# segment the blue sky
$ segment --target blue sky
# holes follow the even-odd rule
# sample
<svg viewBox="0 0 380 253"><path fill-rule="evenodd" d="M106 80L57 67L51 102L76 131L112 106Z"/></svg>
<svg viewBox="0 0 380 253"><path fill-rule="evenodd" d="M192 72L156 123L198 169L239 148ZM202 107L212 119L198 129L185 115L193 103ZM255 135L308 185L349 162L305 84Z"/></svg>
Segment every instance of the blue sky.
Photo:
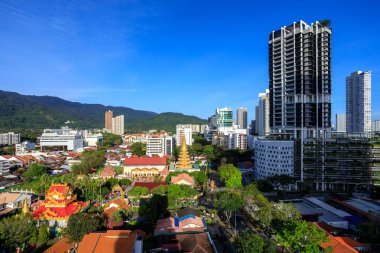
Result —
<svg viewBox="0 0 380 253"><path fill-rule="evenodd" d="M131 0L127 1L61 1L1 0L0 5L0 89L19 92L25 94L58 96L72 101L129 107L160 112L172 111L195 115L205 118L213 113L216 107L228 106L234 108L244 106L249 109L249 119L253 118L253 109L257 102L258 93L268 88L268 33L300 19L309 23L326 18L331 19L333 28L332 49L333 113L345 112L345 77L355 70L372 70L373 119L380 119L380 72L379 19L380 1L324 1L251 1L196 0L144 1Z"/></svg>

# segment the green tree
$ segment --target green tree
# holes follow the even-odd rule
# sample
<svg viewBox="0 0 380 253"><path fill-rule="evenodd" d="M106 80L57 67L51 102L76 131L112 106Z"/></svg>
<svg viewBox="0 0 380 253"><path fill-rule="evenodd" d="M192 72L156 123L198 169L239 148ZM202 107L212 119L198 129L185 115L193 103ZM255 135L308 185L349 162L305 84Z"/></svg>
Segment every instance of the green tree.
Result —
<svg viewBox="0 0 380 253"><path fill-rule="evenodd" d="M102 146L104 148L108 148L113 146L122 144L122 137L119 135L114 134L110 133L103 133L103 142L102 140L99 144L98 142L98 146Z"/></svg>
<svg viewBox="0 0 380 253"><path fill-rule="evenodd" d="M128 192L128 195L139 198L142 196L145 196L149 194L149 191L147 187L135 186L137 187L135 187Z"/></svg>
<svg viewBox="0 0 380 253"><path fill-rule="evenodd" d="M155 187L151 190L152 195L153 194L155 194L164 195L166 192L166 186L164 185L160 185Z"/></svg>
<svg viewBox="0 0 380 253"><path fill-rule="evenodd" d="M217 194L216 199L215 201L214 199L214 207L221 211L224 215L226 218L226 222L229 224L232 214L242 208L244 203L242 196L238 193L230 191L222 191Z"/></svg>
<svg viewBox="0 0 380 253"><path fill-rule="evenodd" d="M123 222L124 217L123 213L119 211L117 212L115 212L111 214L111 220L117 223L121 222L122 220Z"/></svg>
<svg viewBox="0 0 380 253"><path fill-rule="evenodd" d="M102 166L103 166L105 159L105 152L102 150L93 150L89 151L85 150L82 154L81 159L81 163L87 166L87 168L99 168Z"/></svg>
<svg viewBox="0 0 380 253"><path fill-rule="evenodd" d="M30 242L30 243L34 243L36 239L36 224L34 220L30 216L26 215L20 215L18 216L12 216L8 218L3 218L0 222L0 245L5 248L9 248L14 249L21 246L22 244Z"/></svg>
<svg viewBox="0 0 380 253"><path fill-rule="evenodd" d="M118 175L123 174L124 170L125 169L121 166L114 166L113 169Z"/></svg>
<svg viewBox="0 0 380 253"><path fill-rule="evenodd" d="M76 175L87 175L89 172L89 167L85 164L81 163L78 163L74 164L71 168L71 172Z"/></svg>
<svg viewBox="0 0 380 253"><path fill-rule="evenodd" d="M327 237L325 233L317 228L314 224L309 224L305 221L288 221L285 225L277 234L276 236L278 240L279 244L287 250L291 250L293 252L305 252L309 253L320 252L320 248L319 245L327 241Z"/></svg>
<svg viewBox="0 0 380 253"><path fill-rule="evenodd" d="M46 223L42 223L41 225L40 223L40 226L38 230L38 243L41 244L46 244L49 240L49 228L47 224Z"/></svg>
<svg viewBox="0 0 380 253"><path fill-rule="evenodd" d="M198 171L193 171L195 172L191 172L190 175L194 178L196 183L198 186L202 186L208 179L207 175L205 173Z"/></svg>
<svg viewBox="0 0 380 253"><path fill-rule="evenodd" d="M219 178L225 183L226 187L233 188L237 188L242 186L242 174L240 170L231 164L227 164L219 167L218 172Z"/></svg>
<svg viewBox="0 0 380 253"><path fill-rule="evenodd" d="M243 231L237 238L235 245L239 253L262 253L264 249L264 240L257 234L251 234L247 231Z"/></svg>
<svg viewBox="0 0 380 253"><path fill-rule="evenodd" d="M203 152L209 159L212 158L213 158L214 152L214 147L211 145L205 145L203 148Z"/></svg>
<svg viewBox="0 0 380 253"><path fill-rule="evenodd" d="M138 142L131 144L130 151L131 151L133 155L142 156L144 156L146 153L146 145L142 143Z"/></svg>
<svg viewBox="0 0 380 253"><path fill-rule="evenodd" d="M46 174L49 172L49 168L48 167L38 163L32 163L27 166L27 170L23 173L23 175L26 179L31 180L35 178L37 178L44 174Z"/></svg>
<svg viewBox="0 0 380 253"><path fill-rule="evenodd" d="M64 235L71 241L76 243L81 241L86 234L95 231L100 228L100 223L101 225L100 219L96 216L92 216L82 213L78 213L71 215L68 221L67 226L64 230Z"/></svg>

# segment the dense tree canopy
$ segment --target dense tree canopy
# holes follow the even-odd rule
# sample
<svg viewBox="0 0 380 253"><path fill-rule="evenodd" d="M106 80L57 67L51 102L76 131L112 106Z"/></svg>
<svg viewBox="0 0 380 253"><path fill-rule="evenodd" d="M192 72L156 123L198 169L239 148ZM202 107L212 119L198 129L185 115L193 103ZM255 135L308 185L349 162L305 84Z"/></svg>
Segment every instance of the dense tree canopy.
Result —
<svg viewBox="0 0 380 253"><path fill-rule="evenodd" d="M35 243L37 239L37 235L36 224L34 220L31 217L23 215L17 216L12 216L8 218L3 218L0 222L0 244L5 248L10 248L15 249L13 248L21 247L25 243Z"/></svg>
<svg viewBox="0 0 380 253"><path fill-rule="evenodd" d="M103 147L104 148L108 148L113 146L122 144L122 137L119 135L114 134L110 133L102 133L103 137L103 141L98 144L98 145Z"/></svg>
<svg viewBox="0 0 380 253"><path fill-rule="evenodd" d="M226 187L233 188L241 187L242 185L242 174L240 170L231 164L225 164L227 165L220 166L218 170L218 174L220 179L225 183Z"/></svg>
<svg viewBox="0 0 380 253"><path fill-rule="evenodd" d="M242 231L244 232L240 233L236 240L235 245L239 253L262 253L264 249L264 240L257 234L252 234L247 231Z"/></svg>
<svg viewBox="0 0 380 253"><path fill-rule="evenodd" d="M309 224L305 221L288 221L285 225L277 234L276 236L280 245L286 249L295 252L316 253L321 251L319 245L328 240L325 233L317 228L314 224Z"/></svg>
<svg viewBox="0 0 380 253"><path fill-rule="evenodd" d="M130 147L130 151L131 151L133 155L142 156L144 156L146 153L146 144L141 143L139 142L135 142L137 143L133 143Z"/></svg>
<svg viewBox="0 0 380 253"><path fill-rule="evenodd" d="M64 230L64 234L70 241L75 242L80 242L86 234L95 231L100 228L100 218L96 216L93 216L81 213L78 213L71 215L68 221L67 226Z"/></svg>
<svg viewBox="0 0 380 253"><path fill-rule="evenodd" d="M219 192L216 196L216 198L214 201L214 207L224 213L224 215L228 224L233 213L241 209L244 203L242 196L239 193L231 191L221 191L223 192Z"/></svg>
<svg viewBox="0 0 380 253"><path fill-rule="evenodd" d="M146 187L137 186L135 187L128 192L128 195L134 197L140 198L141 196L145 196L149 194L149 189Z"/></svg>
<svg viewBox="0 0 380 253"><path fill-rule="evenodd" d="M86 175L89 171L89 169L94 168L99 168L104 165L105 157L105 152L102 150L93 150L91 151L86 151L82 152L81 158L81 162L73 165L71 169L74 174Z"/></svg>
<svg viewBox="0 0 380 253"><path fill-rule="evenodd" d="M49 171L49 167L46 166L38 163L32 163L27 166L27 169L23 174L24 177L29 180L36 178L38 178L43 175L48 173Z"/></svg>

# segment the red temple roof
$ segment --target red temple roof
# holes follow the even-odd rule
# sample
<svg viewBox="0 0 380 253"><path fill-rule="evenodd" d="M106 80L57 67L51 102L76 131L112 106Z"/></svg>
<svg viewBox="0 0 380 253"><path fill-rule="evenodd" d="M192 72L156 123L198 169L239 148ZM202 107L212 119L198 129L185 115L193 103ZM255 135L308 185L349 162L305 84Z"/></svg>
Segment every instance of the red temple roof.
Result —
<svg viewBox="0 0 380 253"><path fill-rule="evenodd" d="M133 189L134 188L138 186L142 187L146 187L150 190L149 191L154 188L161 185L166 185L166 183L162 182L135 182Z"/></svg>
<svg viewBox="0 0 380 253"><path fill-rule="evenodd" d="M125 159L124 164L125 165L166 165L167 163L167 159L164 157L133 157Z"/></svg>

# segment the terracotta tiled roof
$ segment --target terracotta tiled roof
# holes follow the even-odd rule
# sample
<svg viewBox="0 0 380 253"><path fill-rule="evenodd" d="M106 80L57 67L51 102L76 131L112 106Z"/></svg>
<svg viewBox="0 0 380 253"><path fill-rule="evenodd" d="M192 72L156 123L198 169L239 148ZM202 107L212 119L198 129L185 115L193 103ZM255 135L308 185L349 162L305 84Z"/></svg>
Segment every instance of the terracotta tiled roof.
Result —
<svg viewBox="0 0 380 253"><path fill-rule="evenodd" d="M128 210L129 208L127 201L120 198L119 198L112 200L105 205L103 214L108 218L110 218L112 214L112 213L116 212L120 210Z"/></svg>
<svg viewBox="0 0 380 253"><path fill-rule="evenodd" d="M168 160L164 157L133 157L125 159L124 164L125 165L166 165L167 162L165 161Z"/></svg>
<svg viewBox="0 0 380 253"><path fill-rule="evenodd" d="M68 239L64 238L65 239L62 239L46 250L45 249L44 253L65 253L69 250L73 248L75 244L74 242L70 243L69 244Z"/></svg>
<svg viewBox="0 0 380 253"><path fill-rule="evenodd" d="M108 166L106 167L102 170L101 175L103 177L112 177L116 176L117 173L115 172L111 166Z"/></svg>
<svg viewBox="0 0 380 253"><path fill-rule="evenodd" d="M181 173L176 176L172 176L171 179L171 183L175 184L180 181L183 180L187 181L188 182L192 185L196 184L195 183L194 178L188 174L186 173Z"/></svg>
<svg viewBox="0 0 380 253"><path fill-rule="evenodd" d="M80 243L78 248L77 253L86 253L90 252L95 253L132 253L133 251L134 244L136 237L136 233L134 233L129 230L109 230L105 233L92 233L85 235Z"/></svg>

